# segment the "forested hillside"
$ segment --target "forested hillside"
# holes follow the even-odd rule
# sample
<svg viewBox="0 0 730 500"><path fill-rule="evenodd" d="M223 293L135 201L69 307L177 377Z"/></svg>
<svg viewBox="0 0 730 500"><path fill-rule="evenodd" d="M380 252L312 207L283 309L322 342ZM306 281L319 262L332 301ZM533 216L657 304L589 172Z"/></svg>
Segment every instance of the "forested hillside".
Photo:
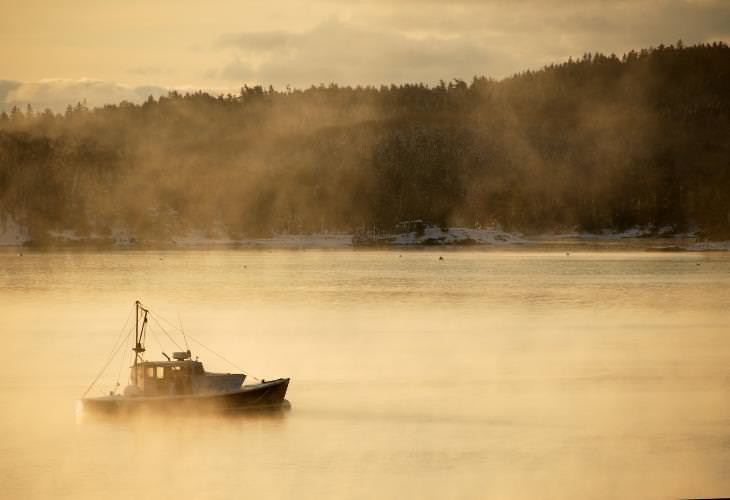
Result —
<svg viewBox="0 0 730 500"><path fill-rule="evenodd" d="M437 224L473 226L499 223L506 229L526 231L623 229L635 226L673 226L677 231L696 226L710 238L730 238L730 47L722 43L685 47L680 44L616 56L586 54L582 59L523 73L498 81L476 76L471 82L454 81L433 87L417 84L374 88L327 85L302 90L244 87L238 95L213 96L202 92L183 95L176 93L138 105L126 103L91 110L79 103L62 114L17 109L0 117L0 218L10 216L25 225L38 240L50 229L105 235L116 227L125 227L140 238L163 239L184 229L223 226L232 236L258 236L272 233L387 228L404 219L421 218Z"/></svg>

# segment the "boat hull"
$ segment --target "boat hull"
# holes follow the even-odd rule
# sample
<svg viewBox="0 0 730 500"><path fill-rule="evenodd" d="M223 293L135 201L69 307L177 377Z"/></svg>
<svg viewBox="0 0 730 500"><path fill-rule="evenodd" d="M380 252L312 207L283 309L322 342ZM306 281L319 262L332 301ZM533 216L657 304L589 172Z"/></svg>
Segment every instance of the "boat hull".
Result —
<svg viewBox="0 0 730 500"><path fill-rule="evenodd" d="M288 378L263 382L255 385L245 386L238 390L221 393L198 394L174 396L139 397L110 396L81 399L81 405L83 413L108 414L116 414L150 412L170 412L181 413L235 411L253 409L277 408L283 406L289 382Z"/></svg>

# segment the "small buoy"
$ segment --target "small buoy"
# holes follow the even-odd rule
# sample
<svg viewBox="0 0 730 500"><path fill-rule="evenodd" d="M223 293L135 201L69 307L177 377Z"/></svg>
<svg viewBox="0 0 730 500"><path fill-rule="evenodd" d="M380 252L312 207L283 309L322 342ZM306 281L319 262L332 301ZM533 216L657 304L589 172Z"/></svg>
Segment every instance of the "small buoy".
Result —
<svg viewBox="0 0 730 500"><path fill-rule="evenodd" d="M566 252L565 255L568 256L571 254L568 252Z"/></svg>
<svg viewBox="0 0 730 500"><path fill-rule="evenodd" d="M439 260L442 261L444 260L443 256L439 256Z"/></svg>
<svg viewBox="0 0 730 500"><path fill-rule="evenodd" d="M242 266L244 267L245 270L247 267L247 265Z"/></svg>

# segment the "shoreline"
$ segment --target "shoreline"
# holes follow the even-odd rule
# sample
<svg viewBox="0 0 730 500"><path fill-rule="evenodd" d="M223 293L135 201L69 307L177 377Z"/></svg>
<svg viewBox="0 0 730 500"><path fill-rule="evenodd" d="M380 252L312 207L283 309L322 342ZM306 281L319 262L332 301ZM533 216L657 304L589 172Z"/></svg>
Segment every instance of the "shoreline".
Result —
<svg viewBox="0 0 730 500"><path fill-rule="evenodd" d="M539 251L543 252L600 251L675 253L713 253L730 252L730 241L711 242L692 239L664 238L599 239L579 238L561 238L555 239L537 238L517 243L506 242L498 244L486 243L461 244L457 243L433 244L385 244L362 246L341 240L321 242L307 237L300 238L274 239L197 241L193 243L181 242L142 241L128 244L118 244L112 241L55 241L40 243L27 243L20 245L0 245L0 252L6 253L15 252L82 251L107 252L162 251L259 250L263 251L278 250L341 250L364 251L475 251L483 252L498 251L520 252Z"/></svg>
<svg viewBox="0 0 730 500"><path fill-rule="evenodd" d="M414 220L401 232L361 232L353 234L348 232L330 232L303 234L277 234L261 238L233 238L222 228L215 228L210 231L190 230L180 235L147 239L138 237L127 229L117 228L105 237L95 233L81 236L70 230L49 230L39 239L33 239L25 228L11 220L0 228L0 248L15 251L86 249L97 251L136 250L243 249L355 249L391 249L395 250L422 249L520 250L617 250L671 252L730 252L730 241L716 241L702 240L696 232L673 233L670 228L648 228L636 227L620 232L605 230L598 233L571 231L527 234L507 231L498 226L482 228L440 227Z"/></svg>

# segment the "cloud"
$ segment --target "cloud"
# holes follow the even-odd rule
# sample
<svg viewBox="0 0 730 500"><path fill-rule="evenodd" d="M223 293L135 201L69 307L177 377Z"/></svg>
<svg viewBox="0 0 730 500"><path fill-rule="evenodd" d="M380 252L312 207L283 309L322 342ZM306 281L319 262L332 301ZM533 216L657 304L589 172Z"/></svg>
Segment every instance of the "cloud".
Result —
<svg viewBox="0 0 730 500"><path fill-rule="evenodd" d="M219 71L212 71L207 74L215 78L221 77L228 81L246 82L255 80L257 76L256 71L252 65L243 61L239 58L236 58L228 63Z"/></svg>
<svg viewBox="0 0 730 500"><path fill-rule="evenodd" d="M128 86L113 82L87 79L50 79L36 82L0 81L0 110L8 110L17 105L23 108L26 104L30 104L37 110L50 109L57 112L63 111L67 105L85 101L88 107L94 107L126 101L133 102L141 102L150 95L158 97L167 93L168 89L157 86Z"/></svg>
<svg viewBox="0 0 730 500"><path fill-rule="evenodd" d="M495 61L507 58L505 54L497 55L478 39L459 36L440 37L436 36L417 37L391 30L384 30L333 19L322 23L308 31L296 33L279 31L230 34L221 37L217 46L233 51L233 59L217 73L228 81L255 81L267 84L304 86L317 83L368 84L414 81L434 82L440 79L467 78L490 69L502 71Z"/></svg>
<svg viewBox="0 0 730 500"><path fill-rule="evenodd" d="M4 102L9 94L17 89L17 88L23 84L20 82L9 80L0 80L0 102Z"/></svg>
<svg viewBox="0 0 730 500"><path fill-rule="evenodd" d="M410 8L381 9L372 13L379 25L398 31L469 35L486 38L506 51L510 46L524 53L526 65L518 69L526 69L530 64L559 54L574 55L595 51L618 52L660 44L672 43L680 39L692 43L723 39L730 35L730 3L726 0L513 0L487 0L480 2L458 0L442 6L431 0L409 0Z"/></svg>
<svg viewBox="0 0 730 500"><path fill-rule="evenodd" d="M227 34L222 36L217 45L220 47L235 47L243 50L267 52L284 48L290 45L299 35L279 30L275 31L255 32L235 34Z"/></svg>
<svg viewBox="0 0 730 500"><path fill-rule="evenodd" d="M161 17L139 15L150 6L140 3L119 10L127 16L125 22L92 9L87 22L70 31L59 28L54 36L39 31L44 25L67 26L60 22L36 23L34 15L49 18L74 10L28 9L26 22L16 22L6 38L4 68L6 80L0 80L0 109L31 102L36 109L47 107L59 110L84 99L92 106L124 100L137 101L168 91L160 86L145 88L115 82L164 82L169 88L186 89L200 88L226 92L244 83L304 87L318 83L369 84L427 82L484 75L498 78L591 52L616 53L683 40L687 44L720 40L730 42L730 0L397 0L287 0L253 7L244 3L213 0L204 7L192 0L183 1L190 9L180 8L171 19L167 9ZM201 12L221 12L215 22L199 23ZM108 22L120 30L118 38L100 27ZM35 80L48 74L72 77L64 80ZM26 30L39 44L21 44ZM60 44L51 41L67 37L74 43ZM78 79L79 75L92 75L96 79ZM137 26L143 17L146 29Z"/></svg>
<svg viewBox="0 0 730 500"><path fill-rule="evenodd" d="M168 68L157 65L145 65L143 66L138 66L130 68L127 73L131 75L149 77L151 76L158 77L161 75L166 75L171 72Z"/></svg>
<svg viewBox="0 0 730 500"><path fill-rule="evenodd" d="M222 36L215 45L215 49L229 54L229 62L208 74L230 82L255 82L264 84L306 86L319 83L364 84L381 84L405 82L432 82L483 75L500 78L514 73L579 56L586 52L622 53L634 49L672 43L681 39L687 44L730 39L730 3L726 0L457 0L446 3L434 0L407 0L401 3L345 1L336 5L349 6L351 10L343 16L327 20L306 31L270 30L266 31L231 33Z"/></svg>

